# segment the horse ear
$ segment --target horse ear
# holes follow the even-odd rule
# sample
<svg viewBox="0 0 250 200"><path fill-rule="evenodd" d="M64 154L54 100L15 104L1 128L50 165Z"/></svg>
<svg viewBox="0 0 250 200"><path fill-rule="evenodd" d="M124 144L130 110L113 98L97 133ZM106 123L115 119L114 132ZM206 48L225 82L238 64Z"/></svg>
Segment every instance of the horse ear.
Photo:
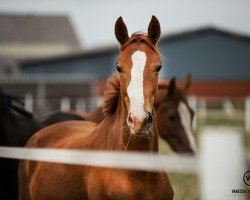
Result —
<svg viewBox="0 0 250 200"><path fill-rule="evenodd" d="M176 79L174 76L170 81L170 82L167 88L168 89L167 94L168 97L173 96L174 93L176 88Z"/></svg>
<svg viewBox="0 0 250 200"><path fill-rule="evenodd" d="M148 39L154 44L156 44L160 37L161 31L160 24L157 18L153 15L149 24L148 29Z"/></svg>
<svg viewBox="0 0 250 200"><path fill-rule="evenodd" d="M124 22L123 21L122 17L119 17L116 22L115 25L115 35L120 44L123 45L129 38L127 28Z"/></svg>
<svg viewBox="0 0 250 200"><path fill-rule="evenodd" d="M185 93L187 92L191 84L192 80L191 74L187 74L183 81L183 89Z"/></svg>

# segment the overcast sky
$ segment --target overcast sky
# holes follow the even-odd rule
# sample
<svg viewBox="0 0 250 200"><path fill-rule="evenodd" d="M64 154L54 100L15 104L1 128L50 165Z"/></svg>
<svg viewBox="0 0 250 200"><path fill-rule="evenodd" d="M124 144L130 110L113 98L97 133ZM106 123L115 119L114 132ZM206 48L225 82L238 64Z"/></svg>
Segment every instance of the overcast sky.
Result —
<svg viewBox="0 0 250 200"><path fill-rule="evenodd" d="M0 0L0 12L4 12L32 14L68 14L83 48L89 49L99 47L116 44L116 42L113 31L115 22L118 17L122 16L128 28L130 34L136 31L146 31L150 19L153 14L157 16L161 24L163 34L168 34L208 26L213 26L250 36L250 0L145 0L141 1L131 0L38 0Z"/></svg>

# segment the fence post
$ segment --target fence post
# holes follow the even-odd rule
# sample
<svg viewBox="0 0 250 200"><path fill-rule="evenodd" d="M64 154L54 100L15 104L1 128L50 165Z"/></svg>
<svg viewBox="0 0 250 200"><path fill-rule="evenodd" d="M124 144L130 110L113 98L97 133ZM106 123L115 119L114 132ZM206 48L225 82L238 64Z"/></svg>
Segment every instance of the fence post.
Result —
<svg viewBox="0 0 250 200"><path fill-rule="evenodd" d="M238 194L233 193L233 190L244 189L243 180L243 176L245 172L245 164L243 154L242 144L240 131L236 129L223 127L225 128L218 128L203 129L200 139L200 172L201 194L201 200L223 200L234 199L234 195L236 195L238 200L243 198L237 196Z"/></svg>
<svg viewBox="0 0 250 200"><path fill-rule="evenodd" d="M227 116L228 115L230 117L234 117L235 111L234 105L233 104L231 100L229 99L231 98L224 98L223 101L222 105L223 109L223 110Z"/></svg>
<svg viewBox="0 0 250 200"><path fill-rule="evenodd" d="M37 85L37 104L39 108L43 108L45 106L46 102L46 85L45 83L41 81L41 83L40 81Z"/></svg>
<svg viewBox="0 0 250 200"><path fill-rule="evenodd" d="M63 97L61 100L61 111L69 111L70 109L70 99L67 97Z"/></svg>
<svg viewBox="0 0 250 200"><path fill-rule="evenodd" d="M24 106L26 110L32 113L33 113L33 97L30 93L26 93L28 94L25 94L24 102Z"/></svg>
<svg viewBox="0 0 250 200"><path fill-rule="evenodd" d="M192 126L193 126L193 129L196 129L197 125L197 97L193 95L189 96L188 97L188 103L191 108L192 108L195 113Z"/></svg>
<svg viewBox="0 0 250 200"><path fill-rule="evenodd" d="M82 98L78 98L76 101L76 110L79 111L86 112L87 111L86 108L86 101Z"/></svg>
<svg viewBox="0 0 250 200"><path fill-rule="evenodd" d="M250 134L250 96L249 96L245 98L245 128L246 132Z"/></svg>
<svg viewBox="0 0 250 200"><path fill-rule="evenodd" d="M199 114L202 118L206 118L207 116L207 102L205 98L203 97L199 99L199 104L198 111L196 111L200 113Z"/></svg>
<svg viewBox="0 0 250 200"><path fill-rule="evenodd" d="M96 97L96 106L98 107L102 106L103 101L103 97L99 96L101 97Z"/></svg>

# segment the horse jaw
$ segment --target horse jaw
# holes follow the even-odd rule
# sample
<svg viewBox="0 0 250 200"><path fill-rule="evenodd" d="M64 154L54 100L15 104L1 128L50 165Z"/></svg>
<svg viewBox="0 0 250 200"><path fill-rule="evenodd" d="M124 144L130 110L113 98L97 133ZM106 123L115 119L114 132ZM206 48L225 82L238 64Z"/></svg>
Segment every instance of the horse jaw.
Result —
<svg viewBox="0 0 250 200"><path fill-rule="evenodd" d="M194 154L198 151L197 150L194 138L192 131L191 115L185 103L184 102L180 102L178 106L178 111L180 116L181 122L182 125L184 129L188 139L190 147L193 150Z"/></svg>

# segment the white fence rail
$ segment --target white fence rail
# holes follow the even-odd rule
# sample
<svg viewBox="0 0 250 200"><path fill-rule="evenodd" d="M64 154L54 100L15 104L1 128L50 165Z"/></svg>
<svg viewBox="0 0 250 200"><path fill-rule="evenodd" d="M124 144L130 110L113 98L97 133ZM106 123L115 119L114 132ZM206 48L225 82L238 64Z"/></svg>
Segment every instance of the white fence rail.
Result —
<svg viewBox="0 0 250 200"><path fill-rule="evenodd" d="M244 165L246 164L242 146L241 135L237 129L227 128L217 128L215 129L207 129L203 130L200 139L200 157L176 156L169 156L154 154L120 152L98 151L88 151L49 149L21 148L16 148L0 147L0 157L51 162L93 166L142 170L157 171L167 170L167 172L189 172L199 174L201 186L201 196L202 200L224 200L233 199L231 190L236 189L243 188L243 184L242 177L246 170Z"/></svg>
<svg viewBox="0 0 250 200"><path fill-rule="evenodd" d="M71 150L36 148L18 148L0 147L0 157L9 158L29 160L50 162L59 163L64 163L78 165L83 165L115 168L132 169L152 171L162 171L167 170L171 172L191 172L196 173L198 170L198 166L197 159L189 156L184 156L180 157L174 156L168 156L156 154L136 153L135 152L129 153L106 151Z"/></svg>
<svg viewBox="0 0 250 200"><path fill-rule="evenodd" d="M25 107L28 111L36 113L38 107L41 105L45 106L46 103L50 110L58 110L67 111L71 109L80 111L87 112L91 111L102 104L103 98L99 97L93 98L73 98L66 97L55 99L43 99L43 104L39 101L38 103L37 99L34 99L31 94L26 94L24 99ZM207 104L209 100L204 97L188 96L188 100L189 104L196 114L193 123L193 128L196 129L198 125L198 121L201 119L206 119L208 114L209 109ZM242 120L244 120L244 124L246 132L250 134L250 96L244 99L240 98L237 99L238 103L243 105L240 111L245 114L242 116ZM228 117L235 118L236 110L232 101L230 98L225 98L219 100L221 104L221 110L220 114L224 113L226 115L223 117ZM41 113L44 114L46 113Z"/></svg>
<svg viewBox="0 0 250 200"><path fill-rule="evenodd" d="M250 132L250 96L248 96L245 100L245 129L249 134Z"/></svg>

